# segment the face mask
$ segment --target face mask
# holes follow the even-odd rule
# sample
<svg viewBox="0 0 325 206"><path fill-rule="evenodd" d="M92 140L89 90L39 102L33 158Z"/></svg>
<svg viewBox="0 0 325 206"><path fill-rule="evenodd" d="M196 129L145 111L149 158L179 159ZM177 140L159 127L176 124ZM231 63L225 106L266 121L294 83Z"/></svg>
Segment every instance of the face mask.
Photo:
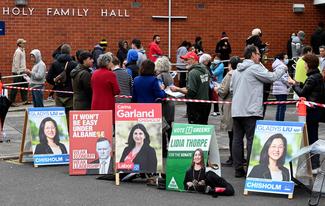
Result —
<svg viewBox="0 0 325 206"><path fill-rule="evenodd" d="M285 59L284 62L285 65L288 65L289 61L289 59Z"/></svg>

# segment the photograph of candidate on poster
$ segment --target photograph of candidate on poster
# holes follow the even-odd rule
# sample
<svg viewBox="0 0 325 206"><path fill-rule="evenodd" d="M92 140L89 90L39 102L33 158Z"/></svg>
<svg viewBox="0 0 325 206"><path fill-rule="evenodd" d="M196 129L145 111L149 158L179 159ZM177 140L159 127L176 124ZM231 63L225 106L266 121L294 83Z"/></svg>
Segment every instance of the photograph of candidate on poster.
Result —
<svg viewBox="0 0 325 206"><path fill-rule="evenodd" d="M28 108L28 129L31 140L32 149L33 153L33 157L34 165L46 165L69 164L69 136L67 127L67 123L64 108L57 107L47 108Z"/></svg>
<svg viewBox="0 0 325 206"><path fill-rule="evenodd" d="M254 166L249 173L248 177L256 178L269 179L276 181L290 181L290 176L289 169L284 166L288 148L287 140L282 134L278 133L269 137L264 144L260 154L259 164Z"/></svg>
<svg viewBox="0 0 325 206"><path fill-rule="evenodd" d="M301 147L302 136L302 132L284 132L280 133L260 131L256 130L255 133L251 155L247 174L247 178L255 178L268 179L274 181L290 181L290 173L289 169L290 167L288 161ZM297 166L297 161L293 161L293 175L295 175Z"/></svg>
<svg viewBox="0 0 325 206"><path fill-rule="evenodd" d="M134 121L132 122L119 122L116 131L117 132L116 139L116 159L118 167L116 168L120 171L147 172L154 172L161 171L162 167L162 161L161 132L161 123L139 123Z"/></svg>
<svg viewBox="0 0 325 206"><path fill-rule="evenodd" d="M60 133L57 122L52 118L50 117L45 117L41 122L38 128L39 128L38 132L39 144L36 145L34 152L34 154L66 154L68 153L66 147L63 143L60 143Z"/></svg>
<svg viewBox="0 0 325 206"><path fill-rule="evenodd" d="M50 154L68 154L69 148L69 137L65 117L53 116L55 117L46 117L42 119L30 119L30 132L32 137L33 155Z"/></svg>
<svg viewBox="0 0 325 206"><path fill-rule="evenodd" d="M103 137L101 137L97 139L96 144L96 151L98 158L94 160L89 163L90 165L95 164L99 165L99 167L97 168L87 169L86 174L112 174L114 171L113 166L112 149L112 145L107 138Z"/></svg>

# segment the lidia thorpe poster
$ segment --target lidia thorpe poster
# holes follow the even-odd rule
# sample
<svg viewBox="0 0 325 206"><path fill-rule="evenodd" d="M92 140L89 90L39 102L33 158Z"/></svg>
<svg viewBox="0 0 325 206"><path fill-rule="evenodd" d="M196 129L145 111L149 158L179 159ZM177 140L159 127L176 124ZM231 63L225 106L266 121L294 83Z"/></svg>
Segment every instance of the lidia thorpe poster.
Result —
<svg viewBox="0 0 325 206"><path fill-rule="evenodd" d="M70 155L70 162L69 175L87 175L110 174L114 173L113 141L112 134L112 111L97 110L95 111L71 111L69 116L70 118Z"/></svg>
<svg viewBox="0 0 325 206"><path fill-rule="evenodd" d="M131 104L116 104L115 108L116 136L116 169L120 172L153 173L162 171L162 113L161 104L137 104L133 103Z"/></svg>
<svg viewBox="0 0 325 206"><path fill-rule="evenodd" d="M31 137L33 154L34 164L35 166L44 165L48 165L69 164L69 135L68 133L66 116L64 108L60 107L49 107L47 108L43 107L41 108L29 108L28 110L29 132Z"/></svg>
<svg viewBox="0 0 325 206"><path fill-rule="evenodd" d="M261 121L257 121L249 164L245 186L245 190L259 192L286 194L293 194L294 184L291 180L290 168L288 160L298 152L302 145L304 127L304 123L298 122ZM294 177L297 169L297 160L293 162L293 175Z"/></svg>

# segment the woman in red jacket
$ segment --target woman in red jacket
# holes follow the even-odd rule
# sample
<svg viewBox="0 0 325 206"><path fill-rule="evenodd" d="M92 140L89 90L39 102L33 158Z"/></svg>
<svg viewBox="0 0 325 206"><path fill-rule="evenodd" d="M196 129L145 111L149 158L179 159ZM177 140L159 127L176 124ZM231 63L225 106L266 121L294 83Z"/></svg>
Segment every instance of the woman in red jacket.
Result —
<svg viewBox="0 0 325 206"><path fill-rule="evenodd" d="M94 72L91 79L92 93L92 99L91 110L113 110L113 116L114 118L115 99L115 95L120 94L120 89L117 80L116 75L110 70L113 66L112 62L113 58L112 58L111 54L107 53L99 56L97 61L97 65L98 69Z"/></svg>

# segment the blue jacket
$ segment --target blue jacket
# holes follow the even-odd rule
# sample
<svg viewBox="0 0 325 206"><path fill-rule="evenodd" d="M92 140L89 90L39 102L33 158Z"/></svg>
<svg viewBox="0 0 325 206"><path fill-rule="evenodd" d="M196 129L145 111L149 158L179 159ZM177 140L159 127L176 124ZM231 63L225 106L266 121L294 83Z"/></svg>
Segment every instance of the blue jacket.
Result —
<svg viewBox="0 0 325 206"><path fill-rule="evenodd" d="M159 85L158 80L155 76L137 76L134 80L133 88L132 101L132 102L139 103L155 103L157 98L164 98L167 96L165 92L161 89Z"/></svg>
<svg viewBox="0 0 325 206"><path fill-rule="evenodd" d="M219 65L211 65L210 69L214 78L215 76L217 79L217 83L221 83L223 79L224 68L224 64L222 63L217 64Z"/></svg>

